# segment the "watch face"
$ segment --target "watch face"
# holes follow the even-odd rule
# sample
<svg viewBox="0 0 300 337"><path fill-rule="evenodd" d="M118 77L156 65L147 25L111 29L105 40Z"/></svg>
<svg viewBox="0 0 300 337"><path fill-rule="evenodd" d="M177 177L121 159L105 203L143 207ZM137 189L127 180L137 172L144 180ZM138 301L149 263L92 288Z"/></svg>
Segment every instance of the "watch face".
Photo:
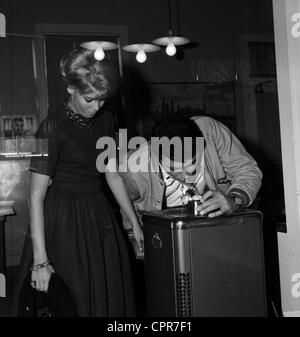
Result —
<svg viewBox="0 0 300 337"><path fill-rule="evenodd" d="M237 205L242 205L242 200L241 199L236 197L234 200Z"/></svg>

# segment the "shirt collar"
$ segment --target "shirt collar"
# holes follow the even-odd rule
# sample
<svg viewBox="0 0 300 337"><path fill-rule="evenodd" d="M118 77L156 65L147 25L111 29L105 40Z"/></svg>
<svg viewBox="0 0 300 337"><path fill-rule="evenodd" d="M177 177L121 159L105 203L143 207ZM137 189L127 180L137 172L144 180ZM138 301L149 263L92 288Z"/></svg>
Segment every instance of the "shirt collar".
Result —
<svg viewBox="0 0 300 337"><path fill-rule="evenodd" d="M162 165L159 163L160 170L161 172L162 178L164 181L166 185L167 186L171 185L176 179L173 177L163 169Z"/></svg>

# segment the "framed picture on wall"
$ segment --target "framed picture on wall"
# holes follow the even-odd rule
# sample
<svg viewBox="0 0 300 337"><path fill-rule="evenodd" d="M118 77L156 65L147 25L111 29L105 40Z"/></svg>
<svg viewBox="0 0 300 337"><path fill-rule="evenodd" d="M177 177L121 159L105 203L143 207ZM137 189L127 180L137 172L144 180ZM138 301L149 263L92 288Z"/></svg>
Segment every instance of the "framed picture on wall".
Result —
<svg viewBox="0 0 300 337"><path fill-rule="evenodd" d="M0 116L1 129L1 133L4 138L9 138L22 137L33 136L36 130L36 117L33 115L8 115L6 116Z"/></svg>
<svg viewBox="0 0 300 337"><path fill-rule="evenodd" d="M1 132L0 153L1 156L21 156L30 154L36 147L35 142L34 134L36 130L36 117L33 115L9 115L5 116L0 116L0 128Z"/></svg>
<svg viewBox="0 0 300 337"><path fill-rule="evenodd" d="M149 138L153 127L156 122L164 119L175 113L182 113L189 117L199 115L210 116L220 121L226 125L234 132L236 131L235 96L234 89L235 87L233 82L219 83L183 82L174 83L167 82L165 83L149 83L149 97L148 112L143 118L143 133L145 138Z"/></svg>

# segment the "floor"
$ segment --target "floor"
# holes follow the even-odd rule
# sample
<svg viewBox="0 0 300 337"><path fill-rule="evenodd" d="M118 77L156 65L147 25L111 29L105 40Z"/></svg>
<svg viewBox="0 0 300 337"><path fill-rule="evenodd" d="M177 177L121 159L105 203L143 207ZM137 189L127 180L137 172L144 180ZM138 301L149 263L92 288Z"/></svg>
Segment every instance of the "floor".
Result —
<svg viewBox="0 0 300 337"><path fill-rule="evenodd" d="M7 294L6 298L0 298L0 317L13 317L12 310L12 286L14 282L16 275L16 267L11 267L7 269L7 287L6 294ZM136 296L137 298L137 317L144 317L145 311L144 290L140 285L143 281L140 275L142 274L142 265L137 264L135 279L136 281L135 288L137 292ZM268 317L276 317L281 316L280 310L276 307L276 300L275 302L268 296L267 302L268 310Z"/></svg>
<svg viewBox="0 0 300 337"><path fill-rule="evenodd" d="M18 267L10 267L6 269L6 298L0 297L0 317L13 317L12 308L12 303L13 287L16 277ZM144 317L144 290L142 286L140 286L144 283L143 277L140 276L143 274L143 268L142 261L138 261L135 267L134 275L136 296L137 301L136 305L137 309L137 317Z"/></svg>
<svg viewBox="0 0 300 337"><path fill-rule="evenodd" d="M267 302L268 317L277 317L282 315L280 310L281 306L279 284L279 276L275 281L274 278L278 273L278 265L274 258L277 247L272 241L276 243L276 236L272 234L274 231L269 231L270 226L265 226L265 230L264 237L269 239L265 243L265 256L266 278ZM136 292L136 299L137 317L145 317L145 295L144 282L145 284L144 275L144 261L135 259L132 249L128 251L132 253L130 256L132 263L133 278L134 284L134 288ZM6 317L13 316L12 311L12 300L13 286L16 278L18 267L8 267L6 270L6 282L7 286L6 293L6 298L0 297L0 317Z"/></svg>

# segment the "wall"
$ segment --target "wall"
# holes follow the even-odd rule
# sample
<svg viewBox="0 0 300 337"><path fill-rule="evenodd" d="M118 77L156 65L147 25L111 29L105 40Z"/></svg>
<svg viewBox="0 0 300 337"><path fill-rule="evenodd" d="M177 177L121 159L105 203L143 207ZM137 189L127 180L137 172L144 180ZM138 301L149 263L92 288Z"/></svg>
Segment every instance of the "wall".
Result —
<svg viewBox="0 0 300 337"><path fill-rule="evenodd" d="M279 259L280 267L282 302L282 307L283 315L289 317L300 317L300 293L299 288L300 282L300 225L300 161L299 157L300 145L300 120L299 116L300 102L299 96L300 82L300 74L299 59L300 55L299 34L299 24L300 0L273 0L275 29L278 84L280 119L280 124L283 155L283 174L285 190L286 210L286 232L278 233ZM295 21L295 15L298 17Z"/></svg>
<svg viewBox="0 0 300 337"><path fill-rule="evenodd" d="M202 2L193 0L185 0L181 5L180 26L182 35L188 36L193 42L197 42L199 47L185 50L186 56L183 60L167 57L163 51L152 54L147 63L140 65L135 62L134 55L130 55L134 65L147 81L190 81L196 79L192 73L191 58L196 57L232 57L238 54L239 34L265 34L272 33L271 1L229 0L225 1L215 0ZM51 23L67 23L113 25L128 25L129 43L134 43L138 41L148 41L166 34L168 29L168 18L167 1L128 0L102 1L86 0L83 7L82 1L38 1L30 0L26 1L6 0L10 5L10 13L7 17L8 29L15 34L34 34L34 26L36 22ZM8 75L13 80L11 91L15 94L12 103L12 112L18 114L24 110L31 111L35 110L31 39L23 37L13 37L11 43L11 58L12 66Z"/></svg>

